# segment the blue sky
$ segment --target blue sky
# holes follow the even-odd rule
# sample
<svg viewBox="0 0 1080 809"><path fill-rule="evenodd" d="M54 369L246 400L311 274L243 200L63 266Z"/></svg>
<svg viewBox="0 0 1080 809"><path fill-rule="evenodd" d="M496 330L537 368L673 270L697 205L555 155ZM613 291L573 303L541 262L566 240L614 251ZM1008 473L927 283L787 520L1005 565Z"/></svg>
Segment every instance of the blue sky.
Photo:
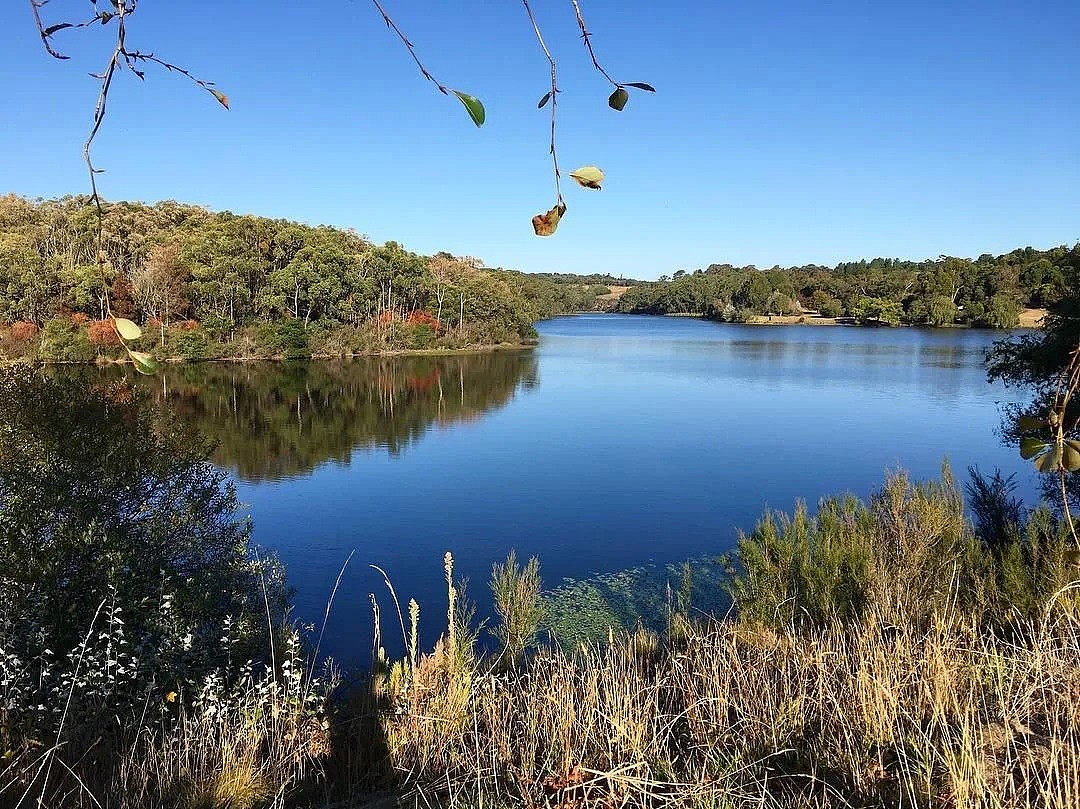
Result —
<svg viewBox="0 0 1080 809"><path fill-rule="evenodd" d="M765 266L889 256L909 258L1001 252L1025 245L1043 247L1080 240L1080 64L1072 44L1080 24L1080 3L1068 2L712 2L582 0L599 58L617 79L655 84L656 96L635 93L622 114L606 108L609 86L594 72L581 45L569 0L534 0L534 8L560 67L559 154L564 170L595 163L608 173L603 192L564 187L569 211L554 238L535 238L529 219L555 201L547 149L549 117L535 105L548 86L548 71L519 2L388 0L385 4L438 78L485 101L489 122L478 131L458 103L425 82L368 0L177 2L143 0L129 27L129 47L152 51L218 83L233 102L230 113L181 78L150 69L145 83L121 74L96 151L103 194L111 199L175 199L223 209L355 228L378 242L394 239L421 253L442 250L528 271L609 272L645 278L720 262ZM60 32L54 41L74 58L57 63L42 52L27 2L0 3L0 72L6 83L0 114L0 191L47 197L87 190L81 148L97 91L87 72L100 70L108 52L107 31ZM87 0L53 0L44 11L49 21L87 14Z"/></svg>

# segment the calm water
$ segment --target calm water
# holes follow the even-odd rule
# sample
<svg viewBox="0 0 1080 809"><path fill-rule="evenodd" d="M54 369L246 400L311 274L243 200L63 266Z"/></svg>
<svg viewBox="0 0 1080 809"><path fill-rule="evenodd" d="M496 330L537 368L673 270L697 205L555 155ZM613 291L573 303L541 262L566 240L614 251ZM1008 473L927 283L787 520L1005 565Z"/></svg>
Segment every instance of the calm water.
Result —
<svg viewBox="0 0 1080 809"><path fill-rule="evenodd" d="M810 501L845 490L864 496L880 483L887 468L903 467L919 478L936 475L946 455L961 477L967 465L1018 473L1024 492L1033 488L1033 473L997 439L998 405L1017 395L985 381L981 353L999 334L973 331L722 325L688 319L590 315L560 318L538 325L543 340L536 351L449 358L410 358L284 366L195 366L170 371L161 384L174 406L221 443L215 460L231 471L254 518L256 541L277 550L286 563L300 618L318 623L341 564L355 550L332 612L324 648L343 660L365 661L371 638L368 592L375 592L389 616L388 593L369 563L389 571L402 602L416 596L429 641L444 624L443 552L451 550L483 608L490 566L514 547L520 556L539 556L546 585L650 562L663 563L730 549L740 528L751 528L764 507L790 509L797 497Z"/></svg>

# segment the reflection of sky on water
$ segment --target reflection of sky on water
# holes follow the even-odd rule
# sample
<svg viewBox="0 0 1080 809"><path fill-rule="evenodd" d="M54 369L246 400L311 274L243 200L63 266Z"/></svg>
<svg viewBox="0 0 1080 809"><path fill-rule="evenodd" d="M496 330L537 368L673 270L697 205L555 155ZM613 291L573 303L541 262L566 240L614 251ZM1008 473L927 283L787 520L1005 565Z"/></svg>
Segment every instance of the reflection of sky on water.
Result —
<svg viewBox="0 0 1080 809"><path fill-rule="evenodd" d="M259 542L278 549L288 565L300 615L316 621L343 559L357 548L328 629L330 650L345 657L364 656L370 637L367 593L387 594L369 562L388 568L403 602L413 595L422 603L425 637L432 641L441 628L445 594L441 563L443 551L452 550L482 605L491 564L514 546L521 556L538 555L546 582L729 549L739 528L749 529L766 505L789 510L797 497L810 501L845 490L865 495L880 483L885 468L907 467L917 477L935 476L945 455L962 479L968 464L1019 472L1027 491L1033 479L1014 451L999 444L997 402L1015 399L1015 392L986 384L981 352L999 335L984 332L810 327L742 327L671 318L583 316L540 323L542 342L530 383L481 417L428 432L395 455L370 445L303 478L239 486L251 508Z"/></svg>

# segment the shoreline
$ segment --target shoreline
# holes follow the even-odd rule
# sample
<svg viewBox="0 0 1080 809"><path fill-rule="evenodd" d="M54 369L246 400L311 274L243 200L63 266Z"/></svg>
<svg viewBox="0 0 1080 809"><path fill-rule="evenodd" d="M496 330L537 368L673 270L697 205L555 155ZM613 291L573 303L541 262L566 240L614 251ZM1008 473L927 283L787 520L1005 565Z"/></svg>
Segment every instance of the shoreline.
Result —
<svg viewBox="0 0 1080 809"><path fill-rule="evenodd" d="M832 318L820 316L812 312L807 312L801 315L756 315L744 322L724 321L710 318L703 314L688 312L656 314L640 312L610 314L624 314L696 319L729 325L764 326L830 326L864 328L912 328L940 330L971 330L990 331L1033 330L1041 328L1048 310L1034 309L1026 309L1021 311L1018 324L1008 329L996 329L974 326L967 324L953 324L934 326L927 324L900 324L893 326L879 323L867 324L859 324L849 317Z"/></svg>
<svg viewBox="0 0 1080 809"><path fill-rule="evenodd" d="M533 339L528 342L488 344L455 349L449 348L423 349L396 349L340 354L320 353L302 357L288 357L281 354L269 356L235 356L192 359L180 357L157 358L158 363L166 365L217 363L299 362L345 359L424 356L429 357L445 357L463 355L471 356L495 353L502 351L527 351L537 347L539 340ZM37 366L91 365L97 366L130 365L131 361L127 359L99 357L92 360L45 360L21 357L17 358L0 358L0 369L23 364Z"/></svg>

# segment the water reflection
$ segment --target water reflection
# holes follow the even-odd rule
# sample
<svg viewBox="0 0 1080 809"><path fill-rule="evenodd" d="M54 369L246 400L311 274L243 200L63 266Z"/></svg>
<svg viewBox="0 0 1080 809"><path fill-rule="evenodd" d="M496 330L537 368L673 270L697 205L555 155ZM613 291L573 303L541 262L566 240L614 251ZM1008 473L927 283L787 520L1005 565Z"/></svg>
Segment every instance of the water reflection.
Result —
<svg viewBox="0 0 1080 809"><path fill-rule="evenodd" d="M278 481L307 475L328 462L347 465L358 450L381 449L397 457L430 430L474 420L507 404L519 390L534 388L538 383L537 362L533 353L517 351L443 357L399 357L309 362L229 364L209 363L168 367L155 378L135 378L157 401L165 401L183 420L193 424L216 447L212 460L246 482ZM125 372L118 368L67 368L53 371L64 376L119 376Z"/></svg>

